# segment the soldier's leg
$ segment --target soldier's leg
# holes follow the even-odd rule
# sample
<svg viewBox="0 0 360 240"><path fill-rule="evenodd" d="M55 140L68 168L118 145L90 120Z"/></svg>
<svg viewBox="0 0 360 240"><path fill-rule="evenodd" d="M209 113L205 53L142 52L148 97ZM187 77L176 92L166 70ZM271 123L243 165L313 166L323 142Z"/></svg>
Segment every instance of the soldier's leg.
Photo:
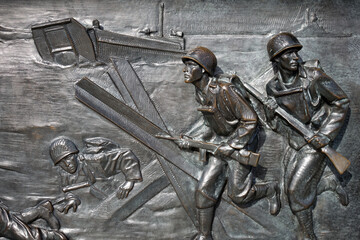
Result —
<svg viewBox="0 0 360 240"><path fill-rule="evenodd" d="M280 196L280 189L279 185L277 181L270 181L268 182L256 183L253 188L254 188L255 194L254 199L259 199L264 198L266 197L269 202L269 204L270 214L275 215L279 213L281 205Z"/></svg>
<svg viewBox="0 0 360 240"><path fill-rule="evenodd" d="M340 202L343 206L347 206L349 204L349 200L348 195L344 188L341 185L339 181L335 175L331 172L329 172L324 176L322 177L318 185L317 190L318 195L326 191L330 191L335 192Z"/></svg>
<svg viewBox="0 0 360 240"><path fill-rule="evenodd" d="M212 224L214 216L214 208L219 198L224 185L225 185L226 175L225 177L226 170L226 166L225 162L213 156L210 156L208 164L205 167L201 177L198 183L198 186L195 194L197 211L198 211L199 231L194 239L199 240L208 240L212 239L211 231L212 229Z"/></svg>
<svg viewBox="0 0 360 240"><path fill-rule="evenodd" d="M211 232L212 230L212 226L214 215L214 207L210 207L208 208L198 208L197 211L199 225L199 229L198 234L192 239L197 240L212 240L212 236Z"/></svg>
<svg viewBox="0 0 360 240"><path fill-rule="evenodd" d="M275 215L279 212L280 208L280 189L277 182L260 182L253 185L253 175L250 166L245 166L234 160L230 160L229 163L228 191L228 196L237 204L245 204L255 200L261 199L266 197L269 201L270 205L270 213Z"/></svg>
<svg viewBox="0 0 360 240"><path fill-rule="evenodd" d="M289 180L285 183L287 187L287 194L291 210L293 211L302 229L305 239L316 239L313 228L312 215L312 208L317 196L317 187L326 163L324 160L325 156L311 147L307 145L298 151L294 159L295 162L288 166L292 166L285 174L285 180Z"/></svg>
<svg viewBox="0 0 360 240"><path fill-rule="evenodd" d="M314 232L313 227L312 209L310 208L294 213L297 218L303 233L304 234L303 239L307 239L316 240L317 238Z"/></svg>
<svg viewBox="0 0 360 240"><path fill-rule="evenodd" d="M234 203L238 204L242 204L247 203L250 199L255 197L255 191L252 185L253 180L252 167L243 165L238 162L233 160L229 160L228 163L229 167L228 182L228 195Z"/></svg>

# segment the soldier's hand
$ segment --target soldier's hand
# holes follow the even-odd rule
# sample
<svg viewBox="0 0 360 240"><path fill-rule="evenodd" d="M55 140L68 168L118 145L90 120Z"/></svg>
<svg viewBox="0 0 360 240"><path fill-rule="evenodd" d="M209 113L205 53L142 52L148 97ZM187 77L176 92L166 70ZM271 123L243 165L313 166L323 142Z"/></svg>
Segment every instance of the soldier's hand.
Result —
<svg viewBox="0 0 360 240"><path fill-rule="evenodd" d="M84 154L78 154L78 160L80 161L84 161L85 159L85 158Z"/></svg>
<svg viewBox="0 0 360 240"><path fill-rule="evenodd" d="M118 190L116 194L119 199L122 199L127 198L127 197L132 189L133 189L134 185L134 181L125 181L124 183L120 185Z"/></svg>
<svg viewBox="0 0 360 240"><path fill-rule="evenodd" d="M214 154L214 155L219 156L225 156L227 157L231 155L235 150L235 149L231 147L231 146L226 143L222 143L216 150Z"/></svg>
<svg viewBox="0 0 360 240"><path fill-rule="evenodd" d="M267 118L272 119L275 117L275 111L278 106L277 102L276 101L273 97L268 97L264 103L264 107L265 113L267 117Z"/></svg>
<svg viewBox="0 0 360 240"><path fill-rule="evenodd" d="M65 204L58 208L58 211L62 212L66 214L67 214L70 209L73 208L73 212L77 212L76 211L78 207L81 203L80 199L76 196L72 194L67 194L65 198Z"/></svg>
<svg viewBox="0 0 360 240"><path fill-rule="evenodd" d="M185 135L181 134L179 139L173 141L181 148L184 149L190 149L191 146L190 145L189 141L187 141L187 139L191 139L191 138Z"/></svg>
<svg viewBox="0 0 360 240"><path fill-rule="evenodd" d="M316 149L319 149L327 145L330 141L330 139L326 136L320 133L319 133L315 135L310 139L309 143Z"/></svg>

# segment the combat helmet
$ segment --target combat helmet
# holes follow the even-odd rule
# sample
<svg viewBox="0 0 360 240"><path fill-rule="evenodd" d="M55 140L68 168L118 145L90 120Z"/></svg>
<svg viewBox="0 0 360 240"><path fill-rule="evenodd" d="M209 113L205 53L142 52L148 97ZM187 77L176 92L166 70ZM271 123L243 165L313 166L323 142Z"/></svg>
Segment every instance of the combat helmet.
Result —
<svg viewBox="0 0 360 240"><path fill-rule="evenodd" d="M295 48L299 50L303 47L298 40L293 34L286 32L282 32L272 37L269 41L267 45L267 49L269 57L271 61L277 56L289 49Z"/></svg>
<svg viewBox="0 0 360 240"><path fill-rule="evenodd" d="M64 138L57 138L51 143L50 148L50 155L55 165L59 162L65 157L71 154L74 154L79 152L79 151L76 146L71 140Z"/></svg>
<svg viewBox="0 0 360 240"><path fill-rule="evenodd" d="M201 66L210 76L213 76L217 65L217 61L216 57L213 52L212 52L208 49L204 47L199 46L194 49L190 50L186 55L182 57L182 60L185 64L186 60L191 60L195 62Z"/></svg>

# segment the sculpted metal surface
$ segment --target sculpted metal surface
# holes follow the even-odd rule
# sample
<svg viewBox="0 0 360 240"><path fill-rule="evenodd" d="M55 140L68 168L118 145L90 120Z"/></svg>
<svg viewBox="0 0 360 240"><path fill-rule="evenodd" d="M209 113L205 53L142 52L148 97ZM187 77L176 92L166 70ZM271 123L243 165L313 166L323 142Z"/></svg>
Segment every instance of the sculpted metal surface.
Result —
<svg viewBox="0 0 360 240"><path fill-rule="evenodd" d="M0 1L0 44L2 48L0 62L0 157L0 239L230 239L358 239L360 178L357 159L359 155L357 125L360 117L357 79L360 73L358 65L360 44L358 24L360 4L356 1L311 1L293 2L273 0L267 2L245 1L165 1L149 0L103 2L98 0L67 2L33 0L29 3Z"/></svg>

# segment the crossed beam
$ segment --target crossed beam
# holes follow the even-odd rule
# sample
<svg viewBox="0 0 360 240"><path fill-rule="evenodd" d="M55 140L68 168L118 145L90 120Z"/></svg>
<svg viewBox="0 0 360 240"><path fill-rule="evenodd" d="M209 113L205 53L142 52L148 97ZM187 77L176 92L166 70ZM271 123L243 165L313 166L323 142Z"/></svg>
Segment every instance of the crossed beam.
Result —
<svg viewBox="0 0 360 240"><path fill-rule="evenodd" d="M183 156L183 152L173 142L156 138L155 135L163 133L169 133L161 117L144 88L136 73L128 61L124 59L112 58L111 61L114 68L108 72L109 75L121 96L122 100L116 98L105 90L87 78L85 77L75 84L75 95L77 99L99 114L106 118L152 150L157 154L157 158L161 165L162 171L154 171L146 167L143 170L144 179L147 183L142 183L140 187L136 185L130 195L128 200L119 207L119 202L115 201L115 194L110 195L92 214L105 217L111 210L112 216L120 221L124 220L149 200L156 195L170 184L172 185L186 212L195 226L198 226L195 213L194 196L190 191L184 191L179 181L180 171L190 176L193 180L198 181L202 171L201 167L193 163ZM219 205L219 208L227 208L228 203L243 213L253 221L263 227L266 232L269 229L275 230L277 227L266 220L265 214L261 211L254 209L245 210L236 205L224 194L222 197L227 206ZM223 229L220 219L225 211L225 209L219 210L214 224L220 224ZM150 175L147 180L146 175Z"/></svg>
<svg viewBox="0 0 360 240"><path fill-rule="evenodd" d="M120 94L123 102L113 96L85 77L75 85L75 95L80 101L111 121L142 143L153 150L157 153L157 158L163 170L162 174L158 174L158 178L152 178L157 188L148 186L141 190L131 202L120 208L118 206L113 209L120 209L115 214L119 220L124 220L143 204L149 200L170 184L173 186L185 210L196 227L198 225L195 214L196 213L188 192L183 190L174 173L178 170L163 158L170 159L173 164L177 166L190 176L198 179L201 173L201 169L195 167L187 160L181 157L182 153L180 149L174 144L165 140L160 140L153 136L159 133L168 133L164 123L138 77L128 61L123 59L118 59L112 58L111 61L114 67L108 73L113 82ZM111 202L105 200L104 205ZM98 211L100 214L108 211ZM163 178L164 172L167 178ZM148 193L148 189L154 189Z"/></svg>

